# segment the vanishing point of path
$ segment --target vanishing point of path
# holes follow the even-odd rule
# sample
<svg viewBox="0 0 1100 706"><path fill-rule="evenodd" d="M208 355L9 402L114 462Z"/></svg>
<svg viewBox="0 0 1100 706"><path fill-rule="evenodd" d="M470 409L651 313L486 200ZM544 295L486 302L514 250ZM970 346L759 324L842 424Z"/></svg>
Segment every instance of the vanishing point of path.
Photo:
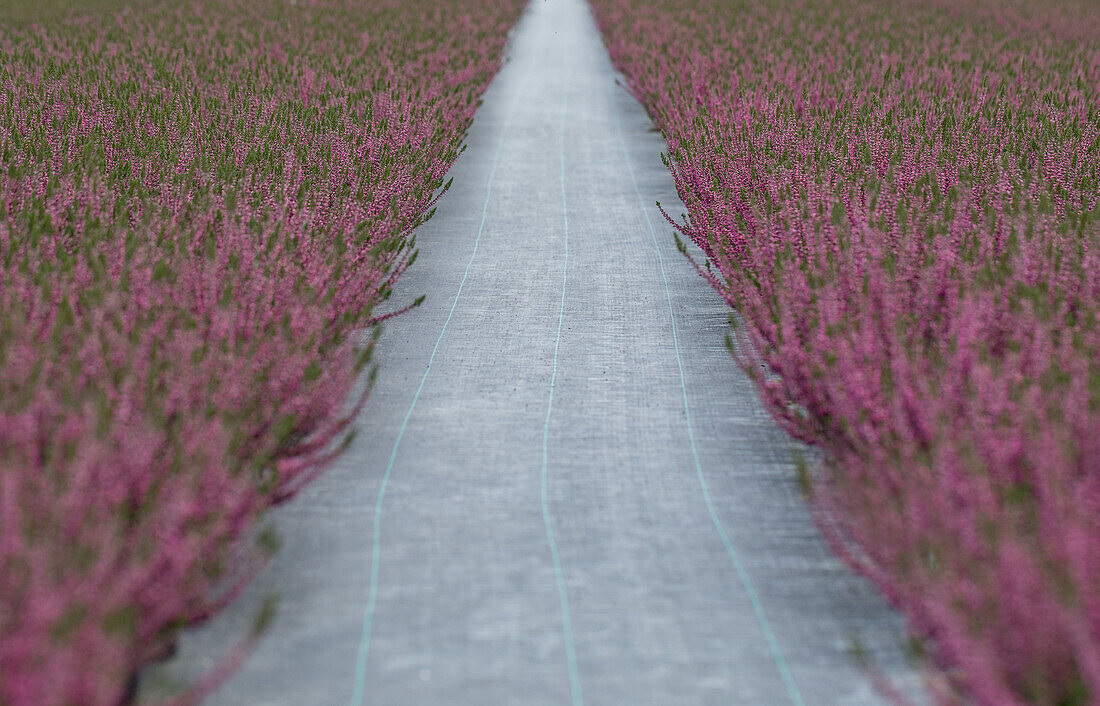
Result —
<svg viewBox="0 0 1100 706"><path fill-rule="evenodd" d="M855 641L898 689L919 695L919 678L903 657L903 624L865 582L850 575L819 538L797 489L788 438L772 423L723 345L728 309L679 253L654 201L682 210L659 154L664 145L640 106L618 84L584 0L534 0L513 36L509 62L490 88L470 134L468 150L451 171L456 183L417 238L421 256L397 287L398 302L428 293L424 306L387 323L376 354L382 373L359 422L360 434L348 453L295 501L271 514L286 544L242 599L209 624L182 637L179 655L145 681L196 677L245 632L263 595L280 594L278 620L243 667L209 701L215 704L343 705L650 704L875 704L884 702L850 653Z"/></svg>

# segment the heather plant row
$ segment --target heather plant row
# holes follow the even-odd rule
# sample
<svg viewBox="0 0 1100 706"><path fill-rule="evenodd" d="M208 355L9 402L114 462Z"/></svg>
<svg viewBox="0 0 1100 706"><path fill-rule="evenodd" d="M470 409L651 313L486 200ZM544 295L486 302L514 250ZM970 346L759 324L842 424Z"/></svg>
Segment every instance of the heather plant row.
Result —
<svg viewBox="0 0 1100 706"><path fill-rule="evenodd" d="M819 0L769 2L593 0L594 11L613 59L667 138L667 163L689 214L669 216L706 254L698 269L740 314L732 347L775 417L793 434L826 450L824 466L801 474L833 545L899 605L960 693L987 705L1100 703L1100 278L1100 12L1087 3Z"/></svg>
<svg viewBox="0 0 1100 706"><path fill-rule="evenodd" d="M244 541L262 509L291 495L318 472L348 440L348 423L366 392L353 393L374 339L361 335L380 319L376 308L413 257L411 231L429 215L485 87L499 65L505 37L521 10L520 0L430 2L417 0L300 0L295 3L200 0L147 5L42 24L0 25L0 350L0 702L7 704L118 703L134 670L162 653L180 627L205 617L246 580L264 552Z"/></svg>

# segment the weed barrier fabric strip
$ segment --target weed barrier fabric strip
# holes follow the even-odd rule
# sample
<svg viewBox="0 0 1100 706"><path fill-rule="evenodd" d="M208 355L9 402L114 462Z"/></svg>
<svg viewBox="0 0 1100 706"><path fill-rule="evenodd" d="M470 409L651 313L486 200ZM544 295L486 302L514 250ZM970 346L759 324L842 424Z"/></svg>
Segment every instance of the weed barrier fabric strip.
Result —
<svg viewBox="0 0 1100 706"><path fill-rule="evenodd" d="M561 119L559 133L560 155L560 180L562 204L562 219L564 238L564 253L562 259L562 286L557 328L555 338L549 396L543 431L541 482L541 509L554 569L561 607L563 636L568 668L573 706L583 706L583 694L580 679L567 590L548 501L548 479L550 426L558 367L558 358L568 285L569 239L568 203L566 185L565 135L566 111L572 66L567 71L561 104Z"/></svg>
<svg viewBox="0 0 1100 706"><path fill-rule="evenodd" d="M359 421L360 433L346 455L295 500L271 513L285 545L241 600L209 624L186 634L173 661L144 676L144 695L194 677L233 642L268 593L280 594L279 616L248 662L208 702L212 704L348 703L353 694L371 576L375 520L379 526L377 585L360 694L364 704L569 704L580 695L587 704L776 704L793 702L773 648L707 507L699 477L704 474L714 514L735 549L792 680L806 705L885 703L851 653L854 646L898 689L918 703L926 703L920 677L903 655L903 623L868 586L828 553L799 494L788 438L774 425L723 345L728 308L676 251L670 228L649 228L662 222L653 201L682 208L658 155L665 148L639 105L619 85L582 0L533 2L514 34L510 60L489 89L435 218L418 230L419 259L397 284L395 303L428 294L424 306L388 322L375 352L382 371ZM574 691L563 628L562 593L567 596L579 691ZM373 512L399 434L380 517ZM548 526L559 554L561 585L548 545ZM562 189L568 217L568 264Z"/></svg>
<svg viewBox="0 0 1100 706"><path fill-rule="evenodd" d="M412 414L431 369L431 366L458 302L477 251L484 228L493 182L509 120L516 102L514 97L509 106L486 187L481 219L470 257L447 317L443 324L415 394L394 441L387 466L384 473L375 506L372 539L371 567L368 599L363 618L363 625L350 704L361 704L364 698L365 669L369 657L371 630L376 599L380 556L380 520L385 491L409 418Z"/></svg>
<svg viewBox="0 0 1100 706"><path fill-rule="evenodd" d="M695 468L709 515L736 570L771 649L791 702L797 706L805 704L801 692L794 680L788 665L750 579L714 507L699 457L691 417L690 405L677 332L675 314L664 261L652 222L645 204L622 132L621 122L616 121L616 131L626 165L657 255L662 282L665 286L673 344L683 395L685 424Z"/></svg>

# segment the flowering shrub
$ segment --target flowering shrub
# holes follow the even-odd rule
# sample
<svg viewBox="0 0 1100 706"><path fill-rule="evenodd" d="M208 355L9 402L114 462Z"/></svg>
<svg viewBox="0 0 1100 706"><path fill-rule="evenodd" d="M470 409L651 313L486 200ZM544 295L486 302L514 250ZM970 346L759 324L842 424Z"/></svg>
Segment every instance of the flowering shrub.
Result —
<svg viewBox="0 0 1100 706"><path fill-rule="evenodd" d="M411 232L429 213L522 5L519 0L304 0L276 3L197 0L72 17L60 23L0 25L0 422L0 702L7 704L117 703L133 671L163 651L178 629L215 609L212 588L248 578L248 571L230 571L245 531L265 507L294 493L342 447L359 396L347 401L372 346L357 344L358 332L378 321L373 309L412 260Z"/></svg>
<svg viewBox="0 0 1100 706"><path fill-rule="evenodd" d="M982 703L1100 703L1100 13L1087 3L842 0L640 2L633 0L594 0L596 15L614 60L668 139L667 163L690 214L678 227L707 255L699 270L741 315L736 353L776 418L793 434L827 450L827 466L809 477L815 507L841 522L836 548L860 547L848 556L902 608L960 688Z"/></svg>

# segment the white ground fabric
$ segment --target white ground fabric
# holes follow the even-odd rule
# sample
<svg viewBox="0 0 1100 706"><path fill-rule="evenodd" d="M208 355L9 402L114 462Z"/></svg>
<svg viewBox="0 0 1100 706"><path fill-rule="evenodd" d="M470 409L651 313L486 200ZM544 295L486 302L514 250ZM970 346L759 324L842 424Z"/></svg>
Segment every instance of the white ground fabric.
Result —
<svg viewBox="0 0 1100 706"><path fill-rule="evenodd" d="M534 0L514 34L509 62L489 89L438 215L417 234L421 257L398 285L397 303L427 293L425 305L387 324L377 352L381 376L359 423L359 438L339 463L293 502L271 514L286 545L242 599L210 623L183 636L177 657L143 677L144 694L157 694L157 684L195 678L245 632L264 594L280 594L278 620L246 664L209 700L215 704L876 704L884 701L849 652L854 640L893 685L924 703L919 674L905 662L903 623L867 585L827 552L798 493L789 440L773 424L723 346L729 311L680 254L654 203L658 199L676 216L683 210L659 156L664 144L639 105L618 84L584 0Z"/></svg>

